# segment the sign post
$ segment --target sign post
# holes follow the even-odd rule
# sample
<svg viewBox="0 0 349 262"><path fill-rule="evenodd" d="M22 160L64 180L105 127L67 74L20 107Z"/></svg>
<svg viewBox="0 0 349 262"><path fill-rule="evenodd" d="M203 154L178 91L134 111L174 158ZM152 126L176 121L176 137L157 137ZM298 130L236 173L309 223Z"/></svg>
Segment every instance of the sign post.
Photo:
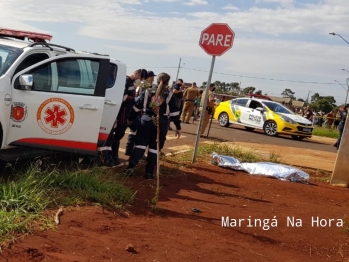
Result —
<svg viewBox="0 0 349 262"><path fill-rule="evenodd" d="M195 161L200 137L204 118L207 105L207 100L212 77L215 60L216 56L220 56L227 51L232 48L235 34L231 28L226 24L217 23L213 23L201 32L199 44L202 49L208 54L212 56L211 66L205 92L204 101L202 105L201 104L202 110L200 115L200 119L197 132L192 162L193 164Z"/></svg>
<svg viewBox="0 0 349 262"><path fill-rule="evenodd" d="M336 186L344 187L348 187L349 183L349 174L348 170L349 152L348 150L349 146L349 117L347 117L345 121L345 124L339 148L336 159L334 170L331 177L330 184Z"/></svg>

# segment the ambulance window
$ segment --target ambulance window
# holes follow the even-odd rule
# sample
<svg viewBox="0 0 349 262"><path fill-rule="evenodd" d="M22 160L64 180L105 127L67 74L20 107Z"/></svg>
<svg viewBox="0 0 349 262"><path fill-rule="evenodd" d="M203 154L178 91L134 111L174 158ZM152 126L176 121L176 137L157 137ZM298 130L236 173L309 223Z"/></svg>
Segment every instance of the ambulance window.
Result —
<svg viewBox="0 0 349 262"><path fill-rule="evenodd" d="M47 54L43 53L38 53L30 55L24 59L16 69L14 73L14 75L15 75L19 72L37 63L49 58L49 57Z"/></svg>
<svg viewBox="0 0 349 262"><path fill-rule="evenodd" d="M57 91L65 93L88 94L93 95L95 92L96 85L99 68L99 62L91 60L79 59L70 59L56 62L58 81L58 86Z"/></svg>
<svg viewBox="0 0 349 262"><path fill-rule="evenodd" d="M117 72L117 65L113 64L110 64L109 67L109 69L107 81L107 88L110 88L114 86L116 80Z"/></svg>

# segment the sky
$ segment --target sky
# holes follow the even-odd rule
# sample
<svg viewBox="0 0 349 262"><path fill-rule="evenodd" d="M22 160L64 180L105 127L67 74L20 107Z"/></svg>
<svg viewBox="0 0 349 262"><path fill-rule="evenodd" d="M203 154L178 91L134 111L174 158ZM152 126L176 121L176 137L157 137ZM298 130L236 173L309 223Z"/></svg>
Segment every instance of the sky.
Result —
<svg viewBox="0 0 349 262"><path fill-rule="evenodd" d="M52 34L52 43L68 46L76 50L95 52L106 54L126 64L128 74L139 68L151 69L157 74L164 72L171 74L171 79L181 78L186 82L196 82L199 86L208 79L212 58L199 45L201 32L213 23L225 23L235 32L233 47L221 56L216 56L213 70L212 81L231 82L238 82L242 88L252 86L272 96L281 96L282 91L288 88L295 92L296 98L307 98L318 92L321 96L334 96L338 104L344 104L348 89L346 80L349 76L349 31L349 1L345 0L97 0L62 0L58 1L34 0L0 0L0 27L32 31ZM337 35L330 35L333 31Z"/></svg>

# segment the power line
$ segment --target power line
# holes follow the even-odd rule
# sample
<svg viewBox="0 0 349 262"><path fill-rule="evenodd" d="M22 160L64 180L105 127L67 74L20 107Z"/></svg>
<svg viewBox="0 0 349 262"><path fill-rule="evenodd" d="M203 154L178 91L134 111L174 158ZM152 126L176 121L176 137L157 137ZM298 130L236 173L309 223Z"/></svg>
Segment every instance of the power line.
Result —
<svg viewBox="0 0 349 262"><path fill-rule="evenodd" d="M331 83L333 82L328 83L324 82L308 81L295 80L279 79L269 78L261 77L249 76L241 75L237 75L229 73L215 72L212 73L223 75L233 76L237 77L255 79L273 81L288 82L297 83L310 84L329 85L336 85L336 83ZM144 67L126 67L129 68L162 68L177 69L178 67L179 66L165 67L154 67L150 66L148 67L142 66ZM198 69L185 67L182 66L181 69L185 69L195 71L204 72L208 72L210 71Z"/></svg>
<svg viewBox="0 0 349 262"><path fill-rule="evenodd" d="M297 83L315 84L331 85L333 85L336 83L334 83L314 82L310 81L290 80L280 79L267 78L250 76L238 75L236 75L228 73L212 72L216 74L217 74L233 76L245 78L249 78L256 79L274 81L290 82ZM191 68L183 67L181 68L195 71L207 72L209 71L197 69Z"/></svg>

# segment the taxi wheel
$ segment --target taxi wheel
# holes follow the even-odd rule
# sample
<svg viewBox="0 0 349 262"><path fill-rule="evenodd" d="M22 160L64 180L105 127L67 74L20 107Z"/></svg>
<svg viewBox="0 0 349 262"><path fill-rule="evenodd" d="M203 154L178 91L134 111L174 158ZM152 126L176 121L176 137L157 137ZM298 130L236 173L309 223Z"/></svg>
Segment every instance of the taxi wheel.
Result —
<svg viewBox="0 0 349 262"><path fill-rule="evenodd" d="M218 118L219 125L223 127L229 127L230 125L229 121L229 117L227 113L224 112L220 114Z"/></svg>
<svg viewBox="0 0 349 262"><path fill-rule="evenodd" d="M269 136L277 136L277 124L273 121L267 121L264 125L263 129L266 135L267 134Z"/></svg>
<svg viewBox="0 0 349 262"><path fill-rule="evenodd" d="M295 140L302 140L306 137L303 136L291 135L291 137Z"/></svg>

